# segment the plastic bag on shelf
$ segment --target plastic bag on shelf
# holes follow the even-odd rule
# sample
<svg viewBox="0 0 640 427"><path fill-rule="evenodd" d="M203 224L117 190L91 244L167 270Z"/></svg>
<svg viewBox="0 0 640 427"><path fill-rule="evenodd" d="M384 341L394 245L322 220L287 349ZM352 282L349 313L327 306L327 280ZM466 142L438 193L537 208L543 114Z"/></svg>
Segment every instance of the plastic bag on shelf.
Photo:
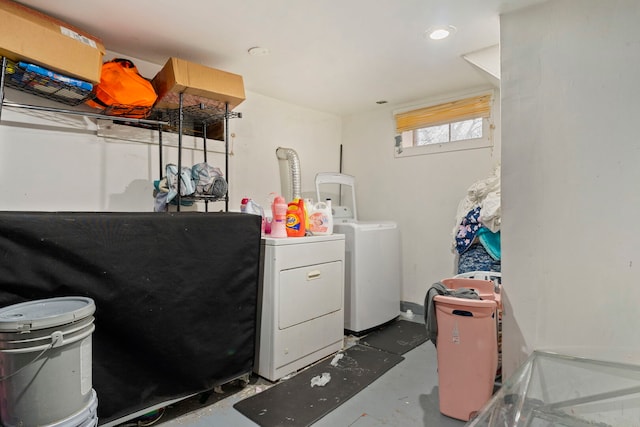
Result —
<svg viewBox="0 0 640 427"><path fill-rule="evenodd" d="M218 168L212 166L205 162L204 162L193 165L192 170L192 175L195 185L195 193L199 195L209 195L217 197L224 197L227 192L227 183L223 176L222 171Z"/></svg>
<svg viewBox="0 0 640 427"><path fill-rule="evenodd" d="M171 202L178 194L178 167L174 164L166 164L166 174L169 190L167 200L167 202ZM180 173L180 195L185 196L192 195L196 190L192 175L191 169L187 167L182 167Z"/></svg>

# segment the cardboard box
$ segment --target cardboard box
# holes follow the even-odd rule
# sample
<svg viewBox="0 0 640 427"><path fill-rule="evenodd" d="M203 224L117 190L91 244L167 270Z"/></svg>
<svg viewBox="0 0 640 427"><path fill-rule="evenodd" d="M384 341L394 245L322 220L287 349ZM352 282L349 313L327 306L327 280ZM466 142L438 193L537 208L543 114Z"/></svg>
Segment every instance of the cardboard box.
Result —
<svg viewBox="0 0 640 427"><path fill-rule="evenodd" d="M230 111L245 100L244 86L242 76L202 65L177 58L170 58L165 65L152 80L152 84L159 96L154 108L165 108L174 109L179 107L179 94L183 93L183 106L189 106L203 104L217 108L224 108L224 103L228 101Z"/></svg>
<svg viewBox="0 0 640 427"><path fill-rule="evenodd" d="M5 56L14 61L23 61L32 63L62 74L92 83L99 83L105 48L99 39L68 24L10 0L0 0L0 56Z"/></svg>

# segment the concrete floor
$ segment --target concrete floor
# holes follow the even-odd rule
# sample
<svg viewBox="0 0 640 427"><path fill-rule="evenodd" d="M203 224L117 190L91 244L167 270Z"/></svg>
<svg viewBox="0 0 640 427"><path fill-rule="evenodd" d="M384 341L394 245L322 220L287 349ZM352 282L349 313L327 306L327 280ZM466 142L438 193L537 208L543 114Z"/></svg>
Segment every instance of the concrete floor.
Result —
<svg viewBox="0 0 640 427"><path fill-rule="evenodd" d="M463 426L465 422L447 417L439 413L437 363L436 350L433 344L428 341L404 354L405 360L396 365L366 388L314 424L314 427L362 427L387 426L410 427L414 426L445 427L456 427ZM235 403L269 387L273 384L260 378L254 379L249 384L236 393L207 406L202 406L177 416L171 414L171 409L153 425L167 427L208 427L213 426L254 427L255 423L232 407Z"/></svg>

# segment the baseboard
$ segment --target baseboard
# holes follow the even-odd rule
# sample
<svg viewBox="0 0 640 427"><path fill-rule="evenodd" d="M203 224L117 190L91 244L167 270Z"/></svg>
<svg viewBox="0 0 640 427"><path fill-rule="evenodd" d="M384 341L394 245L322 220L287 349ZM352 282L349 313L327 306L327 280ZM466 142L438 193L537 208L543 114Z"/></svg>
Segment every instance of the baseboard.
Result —
<svg viewBox="0 0 640 427"><path fill-rule="evenodd" d="M425 305L412 302L405 301L401 301L400 304L400 308L402 312L407 312L405 311L410 310L415 314L424 316L425 312L424 310L424 306Z"/></svg>

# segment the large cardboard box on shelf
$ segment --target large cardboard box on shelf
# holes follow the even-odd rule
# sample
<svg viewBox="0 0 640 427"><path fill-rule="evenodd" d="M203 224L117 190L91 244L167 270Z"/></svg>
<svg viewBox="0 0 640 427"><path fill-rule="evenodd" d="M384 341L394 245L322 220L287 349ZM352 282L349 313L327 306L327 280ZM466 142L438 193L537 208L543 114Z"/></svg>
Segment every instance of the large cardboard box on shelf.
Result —
<svg viewBox="0 0 640 427"><path fill-rule="evenodd" d="M0 55L15 61L22 61L29 62L59 73L93 83L98 83L100 79L102 60L105 50L104 46L99 39L83 31L64 22L10 0L0 0Z"/></svg>
<svg viewBox="0 0 640 427"><path fill-rule="evenodd" d="M224 104L228 102L230 111L245 100L244 84L242 76L173 57L172 56L151 81L159 97L154 108L165 108L174 109L179 107L179 95L183 92L183 106L192 106L202 104L217 108L224 108Z"/></svg>

